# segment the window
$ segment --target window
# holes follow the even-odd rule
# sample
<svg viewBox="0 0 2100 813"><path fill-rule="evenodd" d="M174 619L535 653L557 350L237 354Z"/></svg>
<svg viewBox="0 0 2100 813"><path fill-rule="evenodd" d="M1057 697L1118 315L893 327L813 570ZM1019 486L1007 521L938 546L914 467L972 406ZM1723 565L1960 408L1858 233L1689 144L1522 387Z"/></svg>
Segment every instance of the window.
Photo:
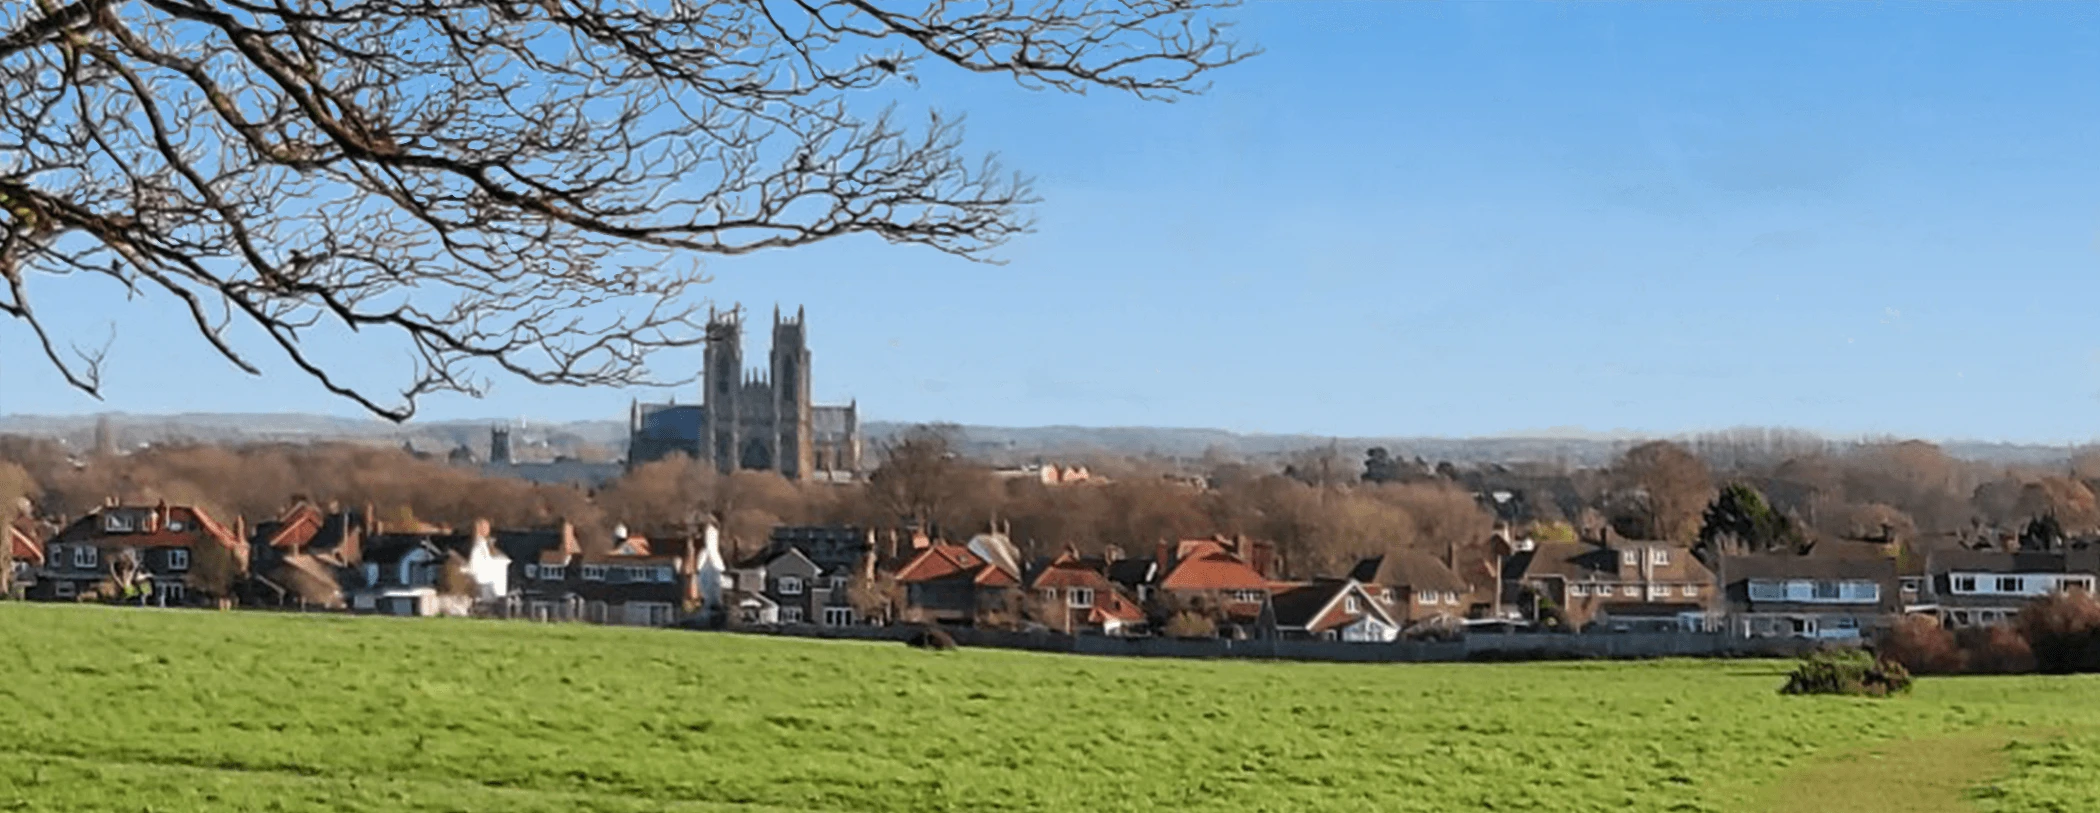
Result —
<svg viewBox="0 0 2100 813"><path fill-rule="evenodd" d="M1263 592L1259 590L1231 590L1226 592L1227 599L1232 602L1243 603L1260 603L1263 599Z"/></svg>
<svg viewBox="0 0 2100 813"><path fill-rule="evenodd" d="M783 576L778 579L777 590L782 595L801 595L803 591L803 584L801 578L792 576Z"/></svg>
<svg viewBox="0 0 2100 813"><path fill-rule="evenodd" d="M167 557L167 567L172 571L183 571L189 567L189 550L176 548L168 550Z"/></svg>
<svg viewBox="0 0 2100 813"><path fill-rule="evenodd" d="M1640 590L1638 585L1628 584L1623 587L1621 592L1625 597L1636 598L1640 595Z"/></svg>
<svg viewBox="0 0 2100 813"><path fill-rule="evenodd" d="M1651 548L1650 561L1652 565L1659 566L1667 566L1669 563L1669 550L1662 548Z"/></svg>
<svg viewBox="0 0 2100 813"><path fill-rule="evenodd" d="M833 592L844 590L847 586L849 580L847 576L834 574L829 579L829 587Z"/></svg>
<svg viewBox="0 0 2100 813"><path fill-rule="evenodd" d="M116 533L127 533L136 530L136 524L133 518L128 512L113 511L103 514L103 525L105 532Z"/></svg>
<svg viewBox="0 0 2100 813"><path fill-rule="evenodd" d="M1356 595L1347 595L1345 600L1346 612L1353 613L1357 613L1361 612L1360 601Z"/></svg>
<svg viewBox="0 0 2100 813"><path fill-rule="evenodd" d="M184 531L186 528L185 524L179 519L172 519L168 522L167 531L177 533Z"/></svg>
<svg viewBox="0 0 2100 813"><path fill-rule="evenodd" d="M165 605L180 605L186 597L186 587L181 581L172 581L158 582L155 586L155 590L161 603Z"/></svg>
<svg viewBox="0 0 2100 813"><path fill-rule="evenodd" d="M59 580L54 583L54 592L55 596L62 599L67 598L71 598L75 596L75 586L73 582L69 580Z"/></svg>
<svg viewBox="0 0 2100 813"><path fill-rule="evenodd" d="M1970 593L1977 592L1977 579L1973 576L1960 576L1953 579L1953 590L1957 592Z"/></svg>
<svg viewBox="0 0 2100 813"><path fill-rule="evenodd" d="M1681 595L1687 598L1696 597L1699 593L1697 584L1684 584L1681 588Z"/></svg>
<svg viewBox="0 0 2100 813"><path fill-rule="evenodd" d="M2000 577L1996 580L1997 586L1997 591L2003 593L2017 593L2023 591L2023 579L2019 577Z"/></svg>
<svg viewBox="0 0 2100 813"><path fill-rule="evenodd" d="M780 609L780 618L782 623L791 624L803 622L803 610L801 607L789 606L785 606Z"/></svg>
<svg viewBox="0 0 2100 813"><path fill-rule="evenodd" d="M674 576L672 567L658 567L655 571L656 581L659 583L669 583L673 581Z"/></svg>
<svg viewBox="0 0 2100 813"><path fill-rule="evenodd" d="M1841 586L1835 581L1815 581L1813 585L1813 598L1818 601L1833 601L1841 598Z"/></svg>
<svg viewBox="0 0 2100 813"><path fill-rule="evenodd" d="M606 577L606 566L602 565L591 565L587 564L582 567L582 574L584 579L588 580L603 581Z"/></svg>
<svg viewBox="0 0 2100 813"><path fill-rule="evenodd" d="M1068 605L1075 608L1089 608L1093 606L1094 592L1091 588L1083 588L1075 587L1067 590Z"/></svg>
<svg viewBox="0 0 2100 813"><path fill-rule="evenodd" d="M1589 586L1582 584L1575 584L1570 586L1569 591L1569 596L1582 597L1589 595Z"/></svg>
<svg viewBox="0 0 2100 813"><path fill-rule="evenodd" d="M73 547L73 563L76 568L95 568L98 563L98 551L93 547L85 545Z"/></svg>
<svg viewBox="0 0 2100 813"><path fill-rule="evenodd" d="M824 624L828 626L850 626L853 622L853 612L851 608L843 607L825 607L823 613Z"/></svg>
<svg viewBox="0 0 2100 813"><path fill-rule="evenodd" d="M1623 566L1631 567L1638 566L1639 562L1638 551L1632 550L1622 551L1621 561Z"/></svg>
<svg viewBox="0 0 2100 813"><path fill-rule="evenodd" d="M1749 597L1754 601L1778 601L1785 600L1787 592L1785 583L1767 580L1751 580L1748 586Z"/></svg>
<svg viewBox="0 0 2100 813"><path fill-rule="evenodd" d="M1437 593L1434 591L1423 591L1417 595L1417 603L1423 605L1433 605L1437 603Z"/></svg>
<svg viewBox="0 0 2100 813"><path fill-rule="evenodd" d="M1038 590L1038 594L1041 600L1046 601L1054 601L1057 597L1057 590L1053 587L1046 587Z"/></svg>
<svg viewBox="0 0 2100 813"><path fill-rule="evenodd" d="M2067 591L2073 589L2077 589L2091 592L2093 588L2093 580L2088 577L2075 577L2064 579L2062 583L2062 589Z"/></svg>
<svg viewBox="0 0 2100 813"><path fill-rule="evenodd" d="M1459 595L1454 592L1446 592L1444 595L1444 604L1449 605L1457 605L1459 602Z"/></svg>

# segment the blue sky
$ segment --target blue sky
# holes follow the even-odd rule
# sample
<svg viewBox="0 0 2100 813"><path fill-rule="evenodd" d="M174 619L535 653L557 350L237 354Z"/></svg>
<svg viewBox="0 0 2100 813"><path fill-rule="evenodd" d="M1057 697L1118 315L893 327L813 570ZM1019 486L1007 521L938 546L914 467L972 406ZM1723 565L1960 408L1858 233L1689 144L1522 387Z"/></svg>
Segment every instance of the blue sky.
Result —
<svg viewBox="0 0 2100 813"><path fill-rule="evenodd" d="M759 311L747 359L763 359L764 321L774 303L807 306L819 400L856 398L869 418L998 424L1161 425L1346 435L1477 435L1561 427L1669 433L1742 425L1780 425L1831 432L2058 442L2100 437L2100 336L2085 322L2100 276L2100 7L2064 4L1471 4L1259 3L1238 11L1242 34L1268 53L1216 75L1211 95L1167 106L1101 94L1064 96L935 71L907 103L969 114L968 144L1037 177L1039 231L1005 248L1006 266L985 266L868 239L713 263L708 296ZM301 411L358 414L276 362L260 380L232 371L184 332L164 301L120 303L100 288L46 281L47 311L118 322L105 404L75 394L29 357L20 328L0 324L0 412ZM501 379L488 399L430 399L421 417L619 418L636 392L546 389ZM698 368L698 350L659 358L666 372Z"/></svg>

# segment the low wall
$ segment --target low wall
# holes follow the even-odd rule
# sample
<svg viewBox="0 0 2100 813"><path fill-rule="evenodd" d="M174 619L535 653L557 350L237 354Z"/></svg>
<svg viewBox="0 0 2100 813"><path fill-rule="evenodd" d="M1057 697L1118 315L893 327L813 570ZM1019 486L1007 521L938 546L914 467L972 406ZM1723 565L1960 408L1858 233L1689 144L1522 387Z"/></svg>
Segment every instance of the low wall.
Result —
<svg viewBox="0 0 2100 813"><path fill-rule="evenodd" d="M1334 662L1401 662L1512 661L1588 659L1641 659L1667 657L1794 657L1819 647L1822 642L1788 638L1742 638L1726 634L1690 633L1549 634L1535 633L1500 633L1469 635L1457 641L1403 641L1384 644L1281 640L1190 640L1167 638L1127 638L1092 635L1072 637L1046 633L1023 633L951 627L948 631L960 646L998 648L1090 655L1180 658L1234 658ZM752 633L828 639L903 641L917 633L914 627L786 625L745 630Z"/></svg>

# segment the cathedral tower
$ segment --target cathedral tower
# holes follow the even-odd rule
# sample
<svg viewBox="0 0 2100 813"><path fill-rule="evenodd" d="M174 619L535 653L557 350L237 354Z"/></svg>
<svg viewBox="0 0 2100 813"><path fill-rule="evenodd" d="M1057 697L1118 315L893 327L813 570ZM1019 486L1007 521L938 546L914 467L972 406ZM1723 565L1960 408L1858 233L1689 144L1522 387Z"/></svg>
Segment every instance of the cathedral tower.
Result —
<svg viewBox="0 0 2100 813"><path fill-rule="evenodd" d="M711 308L707 327L702 376L704 417L702 432L703 449L718 471L727 472L737 469L743 439L740 430L739 396L742 391L743 369L741 351L742 328L740 308L718 313Z"/></svg>
<svg viewBox="0 0 2100 813"><path fill-rule="evenodd" d="M783 320L776 305L771 350L771 379L777 443L775 449L777 470L790 480L805 479L813 469L811 381L809 372L810 353L807 348L804 315L800 307L791 320Z"/></svg>

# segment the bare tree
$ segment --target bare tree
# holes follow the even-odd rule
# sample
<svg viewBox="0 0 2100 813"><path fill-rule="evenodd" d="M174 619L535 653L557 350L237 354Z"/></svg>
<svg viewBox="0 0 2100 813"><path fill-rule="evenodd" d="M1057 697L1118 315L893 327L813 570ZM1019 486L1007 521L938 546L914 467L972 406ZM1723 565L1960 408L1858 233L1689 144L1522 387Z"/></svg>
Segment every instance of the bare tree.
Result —
<svg viewBox="0 0 2100 813"><path fill-rule="evenodd" d="M1203 73L1248 57L1214 15L1233 0L998 0L962 5L926 0L741 0L736 2L588 0L32 0L0 4L0 312L29 326L45 355L75 388L99 393L101 348L80 346L36 309L27 283L36 276L105 275L132 293L167 296L218 354L251 375L260 370L245 342L253 339L327 389L389 419L406 420L429 392L482 393L493 370L550 385L645 384L648 353L703 340L687 290L705 277L691 261L868 234L979 260L1028 226L1029 183L960 150L958 121L935 112L915 127L892 113L856 114L850 95L916 84L921 60L968 72L1009 75L1028 87L1074 92L1103 88L1161 100L1200 92ZM411 363L396 397L349 380L311 350L329 333L388 334L405 341Z"/></svg>
<svg viewBox="0 0 2100 813"><path fill-rule="evenodd" d="M1677 444L1665 441L1654 441L1636 446L1626 452L1613 467L1613 480L1617 491L1622 494L1642 534L1651 538L1675 541L1689 541L1699 528L1700 515L1714 491L1709 470L1704 463Z"/></svg>

